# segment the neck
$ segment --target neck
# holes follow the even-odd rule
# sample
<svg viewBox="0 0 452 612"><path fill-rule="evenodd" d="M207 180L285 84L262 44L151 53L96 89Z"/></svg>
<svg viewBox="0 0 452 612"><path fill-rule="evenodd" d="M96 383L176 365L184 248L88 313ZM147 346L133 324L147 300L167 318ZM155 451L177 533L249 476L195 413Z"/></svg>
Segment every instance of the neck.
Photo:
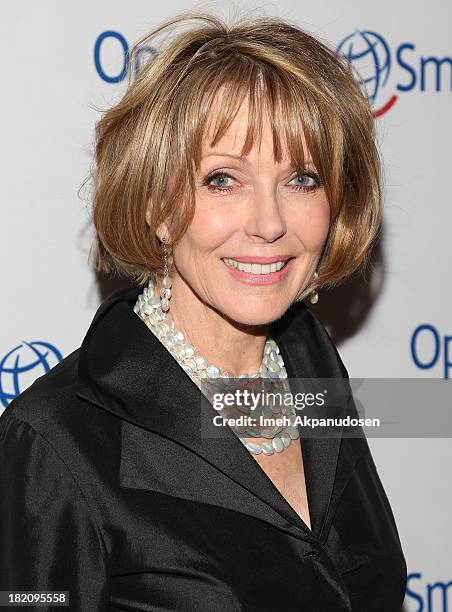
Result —
<svg viewBox="0 0 452 612"><path fill-rule="evenodd" d="M204 357L209 365L215 365L223 372L233 377L237 377L244 373L253 375L259 371L262 361L264 347L267 337L268 325L259 325L253 326L240 324L229 319L215 309L201 301L186 283L178 276L172 280L172 296L170 302L169 318L174 321L175 328L183 332L187 343L193 344L197 355Z"/></svg>

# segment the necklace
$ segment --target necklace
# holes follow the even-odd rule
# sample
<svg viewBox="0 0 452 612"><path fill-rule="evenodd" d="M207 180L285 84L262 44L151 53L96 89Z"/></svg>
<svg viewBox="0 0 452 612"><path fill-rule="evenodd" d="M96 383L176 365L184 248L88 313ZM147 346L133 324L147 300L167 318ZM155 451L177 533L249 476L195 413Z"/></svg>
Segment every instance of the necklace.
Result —
<svg viewBox="0 0 452 612"><path fill-rule="evenodd" d="M197 355L195 347L191 344L185 343L185 335L180 331L175 329L174 320L169 321L167 304L162 304L163 298L156 296L154 284L152 278L138 297L134 307L134 311L161 342L200 389L205 393L202 383L203 379L208 379L211 387L215 388L214 382L216 378L223 384L228 383L224 379L231 378L228 372L222 372L217 366L207 363L204 357ZM291 424L296 411L293 406L291 402L287 405L270 406L266 405L262 408L262 416L270 418L275 414L280 413L284 421L289 420L290 424L270 426L266 425L262 427L230 426L235 434L247 434L252 437L263 437L271 439L271 443L267 442L259 443L249 442L239 437L244 446L253 454L261 454L270 455L281 452L290 445L291 441L299 437L299 433L297 427ZM274 339L269 337L265 343L262 362L259 371L250 377L246 372L235 378L244 379L244 382L250 379L272 379L272 383L277 381L285 393L291 394L287 379L287 373L282 356ZM249 408L236 406L239 410L248 416Z"/></svg>

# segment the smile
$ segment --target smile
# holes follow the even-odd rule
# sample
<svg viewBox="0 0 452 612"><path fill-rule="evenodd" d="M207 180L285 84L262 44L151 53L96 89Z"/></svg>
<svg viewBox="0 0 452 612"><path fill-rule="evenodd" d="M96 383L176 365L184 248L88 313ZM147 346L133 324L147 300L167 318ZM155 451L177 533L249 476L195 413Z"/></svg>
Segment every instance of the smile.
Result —
<svg viewBox="0 0 452 612"><path fill-rule="evenodd" d="M245 263L237 261L233 259L227 258L222 259L226 264L232 268L245 272L256 274L267 274L281 270L287 261L280 261L273 263L269 264L249 263Z"/></svg>
<svg viewBox="0 0 452 612"><path fill-rule="evenodd" d="M268 285L276 283L283 279L290 271L296 258L294 257L284 256L284 258L267 258L271 260L265 262L265 257L263 263L258 263L254 261L239 261L235 259L225 257L222 260L230 274L237 280L249 285L258 285L256 286ZM241 258L239 259L256 259L254 258Z"/></svg>

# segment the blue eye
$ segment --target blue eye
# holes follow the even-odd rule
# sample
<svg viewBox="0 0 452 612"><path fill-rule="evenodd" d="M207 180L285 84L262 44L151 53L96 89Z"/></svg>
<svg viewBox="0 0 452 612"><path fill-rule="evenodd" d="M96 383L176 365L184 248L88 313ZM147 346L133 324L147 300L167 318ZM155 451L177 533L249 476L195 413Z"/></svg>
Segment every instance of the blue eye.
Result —
<svg viewBox="0 0 452 612"><path fill-rule="evenodd" d="M218 174L212 178L209 183L211 185L212 181L217 181L216 185L213 186L218 187L227 187L227 183L229 178L231 178L226 174Z"/></svg>
<svg viewBox="0 0 452 612"><path fill-rule="evenodd" d="M203 185L207 187L210 191L215 191L228 192L232 190L232 187L225 185L228 179L232 178L230 175L224 172L215 172L205 177L203 181ZM211 184L213 181L218 181L216 185Z"/></svg>
<svg viewBox="0 0 452 612"><path fill-rule="evenodd" d="M321 182L320 178L317 174L308 172L304 172L302 173L298 173L292 180L298 179L302 177L307 177L308 181L311 180L314 184L305 184L307 183L295 185L293 186L296 191L302 191L309 192L314 190L321 186Z"/></svg>

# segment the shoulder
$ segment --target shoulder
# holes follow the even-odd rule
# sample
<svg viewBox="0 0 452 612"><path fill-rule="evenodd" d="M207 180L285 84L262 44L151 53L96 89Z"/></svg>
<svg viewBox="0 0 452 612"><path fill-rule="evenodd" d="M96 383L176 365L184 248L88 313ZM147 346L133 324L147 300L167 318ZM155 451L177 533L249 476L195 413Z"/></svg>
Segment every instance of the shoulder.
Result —
<svg viewBox="0 0 452 612"><path fill-rule="evenodd" d="M3 435L0 444L5 443L5 436L14 429L16 438L21 432L25 435L24 445L28 436L28 442L37 441L51 453L56 453L69 465L77 463L76 458L82 446L94 449L105 442L106 438L117 439L114 434L117 424L115 419L108 419L107 413L79 399L76 394L79 382L78 372L80 348L77 348L49 371L38 378L26 389L10 403L0 416L0 431Z"/></svg>
<svg viewBox="0 0 452 612"><path fill-rule="evenodd" d="M10 416L27 424L43 435L54 427L56 423L69 426L82 416L79 411L84 409L76 399L76 391L78 376L78 368L80 348L77 348L49 371L38 378L26 389L9 404L0 417L0 422Z"/></svg>
<svg viewBox="0 0 452 612"><path fill-rule="evenodd" d="M57 411L63 411L67 412L70 408L72 398L77 378L78 360L80 347L67 356L49 371L36 379L33 383L12 401L1 415L0 419L6 418L7 415L14 415L15 419L23 420L38 430L45 425L46 421L54 416Z"/></svg>

